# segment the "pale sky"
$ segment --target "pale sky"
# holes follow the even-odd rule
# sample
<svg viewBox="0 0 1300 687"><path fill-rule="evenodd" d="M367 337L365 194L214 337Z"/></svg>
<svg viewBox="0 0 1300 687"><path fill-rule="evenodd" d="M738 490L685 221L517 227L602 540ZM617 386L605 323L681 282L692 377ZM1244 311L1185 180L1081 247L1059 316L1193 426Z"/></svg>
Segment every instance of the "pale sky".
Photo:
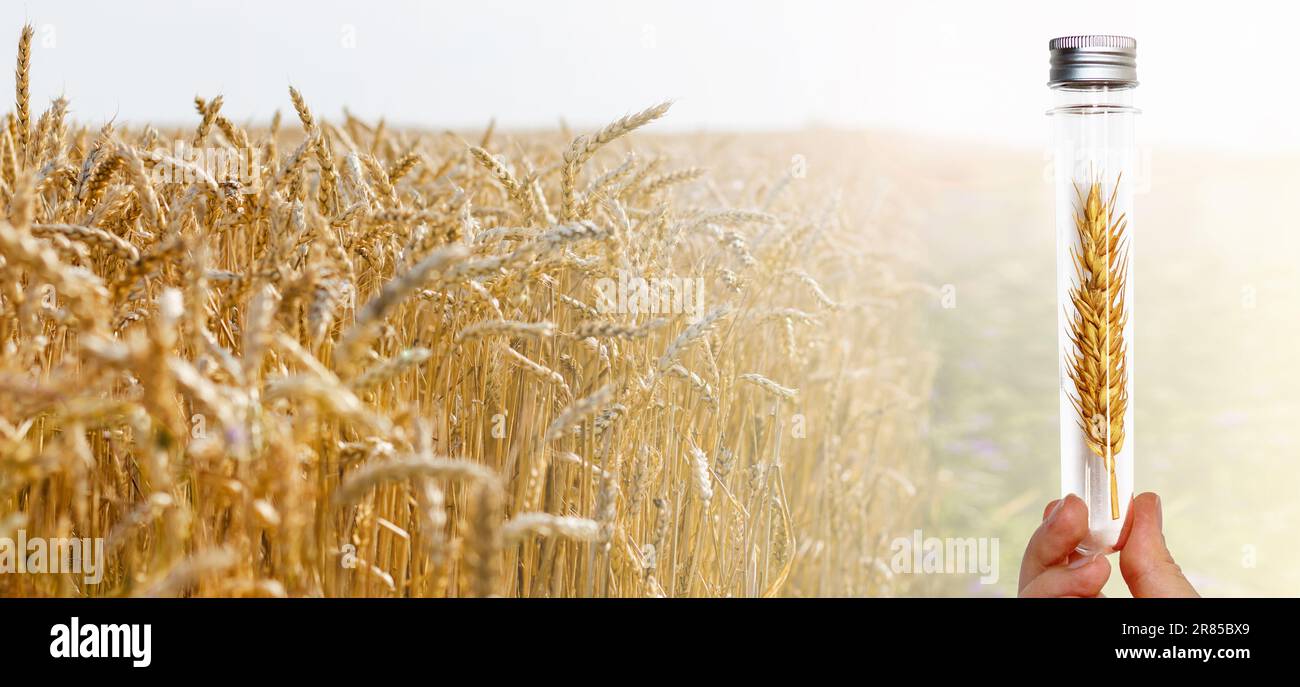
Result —
<svg viewBox="0 0 1300 687"><path fill-rule="evenodd" d="M0 10L0 36L7 36L10 56L24 19L36 26L32 93L39 108L61 92L71 99L74 116L97 123L107 118L159 124L192 122L194 96L224 94L227 115L265 120L277 107L288 111L287 84L299 86L317 112L335 118L345 105L360 116L433 127L480 127L493 116L505 127L553 126L561 115L575 126L591 126L671 97L678 103L662 128L723 130L801 127L816 123L857 128L886 128L952 138L1040 146L1047 135L1047 40L1055 35L1118 32L1138 39L1144 140L1253 151L1300 150L1295 79L1300 58L1294 47L1295 8L1252 3L1036 2L861 2L842 0L658 0L634 2L616 0L287 2L6 0ZM5 87L12 90L12 70L3 68Z"/></svg>

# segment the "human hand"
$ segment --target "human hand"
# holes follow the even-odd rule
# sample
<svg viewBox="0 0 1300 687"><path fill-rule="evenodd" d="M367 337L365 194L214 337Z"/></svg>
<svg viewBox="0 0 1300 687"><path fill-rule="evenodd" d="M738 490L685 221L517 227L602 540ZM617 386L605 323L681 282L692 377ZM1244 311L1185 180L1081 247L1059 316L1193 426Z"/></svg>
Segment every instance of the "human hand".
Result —
<svg viewBox="0 0 1300 687"><path fill-rule="evenodd" d="M1147 492L1135 497L1130 510L1131 521L1127 529L1127 537L1121 534L1120 549L1120 571L1133 596L1137 598L1149 598L1200 597L1185 577L1169 552L1162 529L1162 509L1158 494Z"/></svg>
<svg viewBox="0 0 1300 687"><path fill-rule="evenodd" d="M1076 495L1069 495L1064 499L1053 501L1045 508L1043 522L1028 543L1022 564L1019 586L1019 595L1028 597L1098 596L1112 569L1104 555L1082 556L1074 550L1087 534L1087 507ZM1135 498L1130 509L1129 519L1118 543L1121 573L1134 597L1195 597L1199 596L1184 576L1167 548L1162 530L1162 514L1159 497L1149 491Z"/></svg>
<svg viewBox="0 0 1300 687"><path fill-rule="evenodd" d="M1030 539L1023 557L1019 580L1019 595L1023 597L1094 597L1099 595L1111 572L1111 566L1104 555L1082 556L1074 550L1088 534L1088 516L1086 504L1078 497L1072 494L1048 504L1044 512L1043 522Z"/></svg>

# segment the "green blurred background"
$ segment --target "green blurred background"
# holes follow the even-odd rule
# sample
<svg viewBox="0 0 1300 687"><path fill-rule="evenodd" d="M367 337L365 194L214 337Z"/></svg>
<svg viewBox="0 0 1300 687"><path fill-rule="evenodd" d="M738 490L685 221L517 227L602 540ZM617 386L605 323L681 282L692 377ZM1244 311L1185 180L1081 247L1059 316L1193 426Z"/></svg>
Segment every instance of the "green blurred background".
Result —
<svg viewBox="0 0 1300 687"><path fill-rule="evenodd" d="M1300 554L1295 546L1300 515L1300 365L1294 356L1300 327L1300 245L1296 220L1300 169L1293 158L1234 157L1157 149L1148 151L1150 188L1138 196L1135 221L1136 335L1136 490L1161 494L1168 545L1192 583L1206 596L1291 596L1300 591ZM930 408L933 505L924 524L926 536L1000 538L1000 581L980 586L973 575L921 576L909 589L917 594L1014 595L1023 546L1040 521L1044 505L1059 494L1053 194L1043 154L908 139L878 146L877 152L894 161L888 174L928 254L925 280L955 296L955 307L945 308L937 294L927 310L927 332L942 361ZM1113 556L1114 571L1106 595L1128 596Z"/></svg>

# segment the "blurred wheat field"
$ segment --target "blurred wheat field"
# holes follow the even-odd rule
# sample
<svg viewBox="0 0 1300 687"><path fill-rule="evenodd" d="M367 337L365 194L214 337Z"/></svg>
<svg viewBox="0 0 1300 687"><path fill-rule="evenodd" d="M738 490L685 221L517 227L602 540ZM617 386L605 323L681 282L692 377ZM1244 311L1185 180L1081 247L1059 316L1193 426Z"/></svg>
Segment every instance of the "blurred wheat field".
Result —
<svg viewBox="0 0 1300 687"><path fill-rule="evenodd" d="M63 98L36 114L28 97L30 29L19 43L15 107L0 125L0 537L103 537L108 562L102 583L87 586L78 574L0 574L0 593L9 596L765 596L890 595L907 589L888 569L889 540L923 512L929 490L925 422L936 360L919 331L918 306L933 292L915 276L923 259L900 203L863 151L845 156L835 136L661 136L633 133L669 112L665 103L585 134L403 131L346 115L337 122L310 111L310 94L288 93L289 115L264 127L243 126L221 115L222 97L197 98L193 128L171 130L70 122ZM627 276L703 285L701 309L631 307L600 288ZM187 157L195 150L234 164L219 174Z"/></svg>

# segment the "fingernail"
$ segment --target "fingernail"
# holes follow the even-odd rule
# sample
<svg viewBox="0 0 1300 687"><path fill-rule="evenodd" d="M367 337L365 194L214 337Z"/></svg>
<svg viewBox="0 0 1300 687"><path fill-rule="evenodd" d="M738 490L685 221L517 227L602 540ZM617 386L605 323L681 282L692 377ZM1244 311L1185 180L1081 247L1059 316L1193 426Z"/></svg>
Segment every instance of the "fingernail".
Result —
<svg viewBox="0 0 1300 687"><path fill-rule="evenodd" d="M1155 494L1155 505L1157 521L1159 530L1163 532L1163 511L1161 499L1158 494Z"/></svg>
<svg viewBox="0 0 1300 687"><path fill-rule="evenodd" d="M1055 506L1054 506L1045 520L1045 524L1051 524L1060 512L1068 496L1057 501Z"/></svg>
<svg viewBox="0 0 1300 687"><path fill-rule="evenodd" d="M1090 564L1098 558L1101 554L1096 554L1091 556L1078 559L1068 565L1068 569L1077 569L1082 568Z"/></svg>

